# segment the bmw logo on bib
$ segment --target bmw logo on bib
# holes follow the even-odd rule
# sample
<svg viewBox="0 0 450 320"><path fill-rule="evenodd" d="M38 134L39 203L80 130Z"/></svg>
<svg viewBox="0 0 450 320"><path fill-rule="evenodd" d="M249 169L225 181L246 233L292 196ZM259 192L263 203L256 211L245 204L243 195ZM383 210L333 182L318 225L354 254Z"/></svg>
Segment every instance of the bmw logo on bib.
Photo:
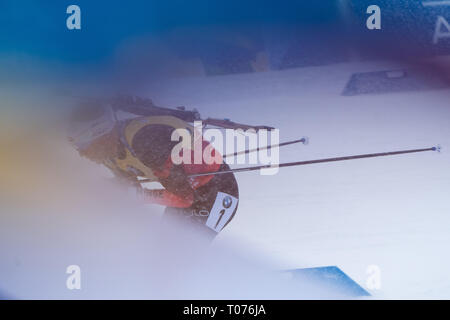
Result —
<svg viewBox="0 0 450 320"><path fill-rule="evenodd" d="M211 210L208 218L205 225L217 232L220 232L222 229L231 218L236 208L238 203L238 199L226 193L218 192L216 199Z"/></svg>

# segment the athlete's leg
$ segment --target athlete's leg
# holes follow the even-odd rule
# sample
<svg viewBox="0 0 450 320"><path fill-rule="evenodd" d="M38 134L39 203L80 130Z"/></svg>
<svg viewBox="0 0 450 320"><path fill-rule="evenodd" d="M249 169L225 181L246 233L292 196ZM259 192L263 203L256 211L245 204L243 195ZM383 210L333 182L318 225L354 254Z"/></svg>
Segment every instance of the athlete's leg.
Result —
<svg viewBox="0 0 450 320"><path fill-rule="evenodd" d="M166 207L164 212L163 219L175 225L179 224L183 228L189 228L194 232L203 236L212 241L218 233L212 229L207 227L196 215L209 214L206 212L196 212L191 208L182 208Z"/></svg>
<svg viewBox="0 0 450 320"><path fill-rule="evenodd" d="M189 208L173 208L169 207L164 211L164 219L173 219L194 227L194 231L206 234L212 239L233 219L237 211L239 195L236 179L232 173L226 174L216 175L212 180L205 185L195 190L193 205ZM219 170L225 170L229 169L228 165L223 164Z"/></svg>
<svg viewBox="0 0 450 320"><path fill-rule="evenodd" d="M215 177L205 185L195 190L193 210L198 213L195 218L201 223L218 232L220 232L234 217L238 207L239 197L238 186L234 174L230 173L213 176ZM219 170L227 170L230 168L224 163Z"/></svg>

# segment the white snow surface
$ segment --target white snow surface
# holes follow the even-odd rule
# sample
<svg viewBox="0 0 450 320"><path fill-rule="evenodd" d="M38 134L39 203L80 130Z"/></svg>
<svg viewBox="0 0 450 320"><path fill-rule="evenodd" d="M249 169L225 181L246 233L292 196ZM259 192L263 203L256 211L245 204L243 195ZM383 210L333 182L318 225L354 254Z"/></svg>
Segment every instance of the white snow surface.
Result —
<svg viewBox="0 0 450 320"><path fill-rule="evenodd" d="M274 284L266 277L269 269L280 270L334 265L341 269L378 299L450 299L450 256L450 155L446 148L450 143L450 90L436 90L353 96L341 96L350 75L357 72L394 69L399 66L384 62L363 62L250 74L170 80L134 88L134 93L152 98L157 105L195 107L205 116L228 118L238 122L270 125L280 129L281 142L309 135L311 144L284 147L280 151L280 161L284 162L442 145L442 151L286 168L271 176L262 176L257 172L237 173L241 202L236 217L211 246L189 245L169 231L164 235L153 227L155 214L163 210L159 207L138 208L116 207L114 213L102 211L85 212L72 203L65 213L53 210L18 215L16 208L2 215L1 231L0 289L14 297L33 298L302 298L308 289L286 284ZM65 267L71 264L80 264L87 283L79 293L65 289ZM373 291L367 288L367 268L372 265L380 266L381 288ZM89 164L75 153L69 153L75 172L89 167L89 172L98 172L97 166ZM93 181L86 189L96 192ZM114 201L104 193L105 202Z"/></svg>
<svg viewBox="0 0 450 320"><path fill-rule="evenodd" d="M364 287L368 278L367 267L375 264L381 269L381 290L368 290L377 298L450 298L449 254L450 238L450 157L446 147L450 145L450 91L443 90L350 96L342 96L341 93L352 73L381 70L398 69L398 65L382 62L367 62L252 74L193 79L143 89L138 93L149 93L161 105L184 105L197 107L202 114L231 118L246 123L271 125L280 129L281 142L307 135L311 138L309 146L297 145L280 148L280 162L286 162L367 153L429 147L442 144L442 153L428 153L320 164L301 167L282 168L275 176L262 176L255 172L237 173L240 189L240 208L235 219L216 241L241 238L267 254L282 261L285 268L310 267L336 265Z"/></svg>

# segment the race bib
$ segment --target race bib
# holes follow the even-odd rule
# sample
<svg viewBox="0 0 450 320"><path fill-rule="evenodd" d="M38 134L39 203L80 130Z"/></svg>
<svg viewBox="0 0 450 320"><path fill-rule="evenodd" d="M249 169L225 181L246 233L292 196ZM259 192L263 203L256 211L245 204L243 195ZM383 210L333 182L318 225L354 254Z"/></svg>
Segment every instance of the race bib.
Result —
<svg viewBox="0 0 450 320"><path fill-rule="evenodd" d="M216 199L211 210L208 218L205 225L217 232L220 232L228 221L230 220L237 206L238 202L237 198L225 193L218 192Z"/></svg>

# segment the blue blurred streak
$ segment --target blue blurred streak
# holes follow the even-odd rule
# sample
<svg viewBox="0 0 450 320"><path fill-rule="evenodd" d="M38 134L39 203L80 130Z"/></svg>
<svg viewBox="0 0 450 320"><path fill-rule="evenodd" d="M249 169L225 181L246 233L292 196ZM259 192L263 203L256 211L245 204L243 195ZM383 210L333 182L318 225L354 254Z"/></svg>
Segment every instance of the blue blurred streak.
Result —
<svg viewBox="0 0 450 320"><path fill-rule="evenodd" d="M373 3L369 0L324 0L320 1L288 0L209 1L205 0L184 1L180 0L121 1L117 0L106 1L78 0L74 2L65 0L61 1L3 0L0 4L0 55L7 55L15 57L28 56L75 65L112 66L121 48L135 49L125 59L154 72L153 66L170 65L172 61L164 61L152 46L145 47L145 42L158 45L177 58L197 58L201 61L207 75L249 72L255 71L253 65L262 51L266 54L268 68L275 70L328 64L348 61L357 55L360 60L384 58L403 60L432 55L450 53L450 38L440 40L436 46L432 44L437 15L450 20L450 7L424 7L421 0L377 0L382 12L382 29L374 31L366 29L367 7ZM82 8L82 29L74 31L66 28L66 6L76 3ZM127 64L124 69L131 70Z"/></svg>
<svg viewBox="0 0 450 320"><path fill-rule="evenodd" d="M75 62L84 61L98 61L110 55L115 47L128 37L146 34L160 35L176 28L187 27L211 27L224 25L228 28L235 28L243 25L280 23L285 24L314 24L333 21L337 18L335 0L326 0L319 3L306 1L275 1L271 0L257 1L208 1L204 0L186 1L179 0L161 1L94 1L81 0L73 1L59 1L5 0L0 3L0 52L25 53L37 56ZM73 32L66 29L65 24L67 16L66 9L69 4L76 4L80 6L82 14L82 30Z"/></svg>

